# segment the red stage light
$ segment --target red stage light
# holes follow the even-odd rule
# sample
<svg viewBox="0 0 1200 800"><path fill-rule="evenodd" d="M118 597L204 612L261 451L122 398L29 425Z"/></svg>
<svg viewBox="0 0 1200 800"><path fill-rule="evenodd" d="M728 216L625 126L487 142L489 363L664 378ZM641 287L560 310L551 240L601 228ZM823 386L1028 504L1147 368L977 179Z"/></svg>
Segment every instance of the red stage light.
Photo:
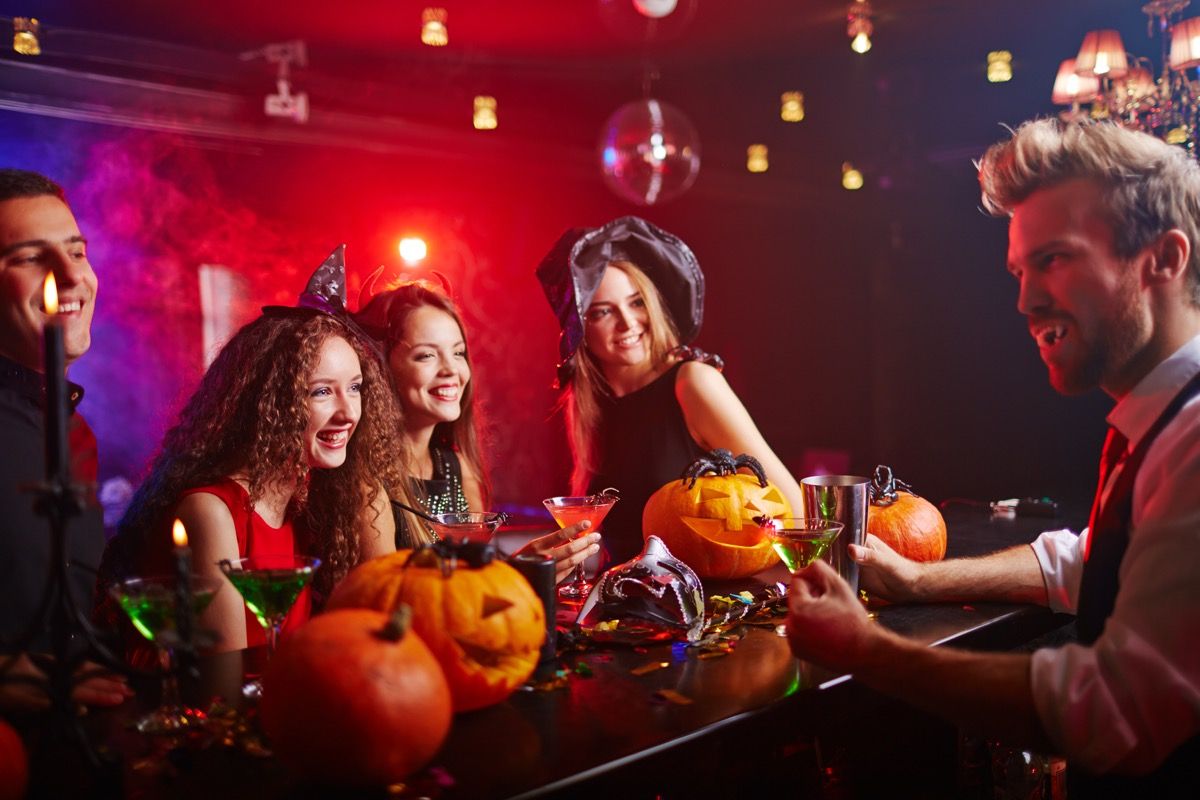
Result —
<svg viewBox="0 0 1200 800"><path fill-rule="evenodd" d="M422 238L416 237L405 237L400 240L398 248L400 256L407 265L413 266L421 262L427 256L428 250L426 243Z"/></svg>

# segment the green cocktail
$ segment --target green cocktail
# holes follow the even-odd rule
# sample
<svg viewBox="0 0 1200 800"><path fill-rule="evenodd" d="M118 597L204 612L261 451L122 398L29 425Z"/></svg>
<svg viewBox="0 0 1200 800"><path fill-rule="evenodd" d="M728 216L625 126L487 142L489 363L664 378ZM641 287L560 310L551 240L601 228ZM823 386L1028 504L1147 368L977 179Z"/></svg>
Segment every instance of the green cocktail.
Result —
<svg viewBox="0 0 1200 800"><path fill-rule="evenodd" d="M218 566L237 590L266 633L268 658L273 654L279 633L289 612L305 587L311 582L315 572L321 563L319 559L305 556L257 556L233 560L222 560Z"/></svg>
<svg viewBox="0 0 1200 800"><path fill-rule="evenodd" d="M163 633L176 631L176 595L174 587L161 578L149 583L146 579L133 579L114 588L113 595L140 634L150 641L157 642ZM212 601L218 585L214 582L201 586L194 582L192 587L191 604L193 617L198 618Z"/></svg>
<svg viewBox="0 0 1200 800"><path fill-rule="evenodd" d="M179 593L177 576L157 576L125 579L110 587L109 592L141 635L156 645L163 674L162 694L157 708L134 723L139 732L156 735L174 735L202 724L207 719L203 711L186 706L181 702L174 661L173 647L179 643L177 614ZM221 584L218 578L190 575L188 599L193 620L197 619L211 603Z"/></svg>
<svg viewBox="0 0 1200 800"><path fill-rule="evenodd" d="M789 571L793 573L807 566L813 561L823 556L829 546L840 532L841 523L832 523L838 527L827 530L787 529L776 530L769 534L773 548Z"/></svg>

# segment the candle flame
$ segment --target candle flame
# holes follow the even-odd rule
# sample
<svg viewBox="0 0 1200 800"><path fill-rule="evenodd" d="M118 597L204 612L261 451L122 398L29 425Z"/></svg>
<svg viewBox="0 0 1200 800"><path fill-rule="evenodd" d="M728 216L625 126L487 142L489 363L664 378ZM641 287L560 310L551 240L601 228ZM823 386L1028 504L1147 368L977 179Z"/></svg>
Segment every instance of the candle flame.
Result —
<svg viewBox="0 0 1200 800"><path fill-rule="evenodd" d="M55 279L53 273L48 273L44 283L43 298L44 296L44 307L47 313L55 316L58 312L58 296Z"/></svg>
<svg viewBox="0 0 1200 800"><path fill-rule="evenodd" d="M188 543L188 539L185 527L181 520L177 519L174 522L172 536L176 547L185 547Z"/></svg>

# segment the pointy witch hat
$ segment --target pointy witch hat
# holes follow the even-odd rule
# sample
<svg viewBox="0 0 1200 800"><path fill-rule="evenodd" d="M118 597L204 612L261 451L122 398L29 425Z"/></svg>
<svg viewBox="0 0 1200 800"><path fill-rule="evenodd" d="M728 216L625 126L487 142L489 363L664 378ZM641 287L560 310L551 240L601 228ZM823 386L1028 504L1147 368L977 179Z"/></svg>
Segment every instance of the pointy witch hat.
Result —
<svg viewBox="0 0 1200 800"><path fill-rule="evenodd" d="M312 274L304 290L300 295L295 306L264 306L262 310L265 316L284 316L324 314L334 317L342 322L378 354L382 357L376 342L352 317L346 309L345 243L337 246Z"/></svg>

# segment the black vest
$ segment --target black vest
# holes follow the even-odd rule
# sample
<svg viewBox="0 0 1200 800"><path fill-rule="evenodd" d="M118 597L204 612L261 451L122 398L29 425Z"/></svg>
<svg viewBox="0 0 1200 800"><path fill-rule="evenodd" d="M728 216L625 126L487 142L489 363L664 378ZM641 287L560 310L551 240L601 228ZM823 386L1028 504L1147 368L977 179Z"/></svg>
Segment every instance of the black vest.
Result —
<svg viewBox="0 0 1200 800"><path fill-rule="evenodd" d="M1091 645L1096 641L1113 609L1119 588L1119 568L1128 545L1135 479L1148 450L1159 434L1189 400L1200 394L1200 373L1183 387L1125 460L1108 496L1094 517L1093 527L1090 531L1090 550L1082 575L1076 623L1081 644ZM1135 777L1109 775L1095 776L1073 765L1068 774L1068 796L1072 799L1113 797L1129 798L1200 797L1200 736L1194 736L1177 748L1158 769L1148 775Z"/></svg>

